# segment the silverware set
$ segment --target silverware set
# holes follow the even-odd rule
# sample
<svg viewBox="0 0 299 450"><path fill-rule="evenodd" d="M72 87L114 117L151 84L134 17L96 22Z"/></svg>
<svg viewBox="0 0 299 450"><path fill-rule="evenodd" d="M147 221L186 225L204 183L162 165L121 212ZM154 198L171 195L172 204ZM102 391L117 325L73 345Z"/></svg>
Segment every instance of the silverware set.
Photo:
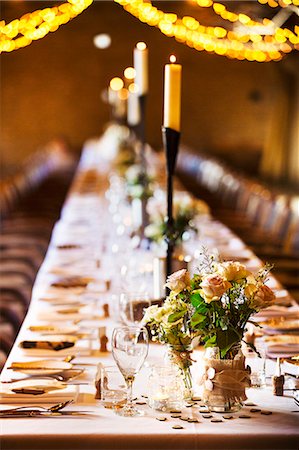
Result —
<svg viewBox="0 0 299 450"><path fill-rule="evenodd" d="M58 403L48 408L43 406L35 405L23 406L15 408L0 410L0 418L26 418L49 417L70 416L83 415L89 412L87 411L82 411L78 410L74 411L62 411L65 407L71 404L74 400L70 400Z"/></svg>
<svg viewBox="0 0 299 450"><path fill-rule="evenodd" d="M9 380L1 382L5 384L8 383L12 383L20 381L24 381L32 379L55 379L55 380L68 383L70 381L74 380L80 376L84 371L83 369L70 369L62 372L58 374L38 375L31 375L26 377L20 378L13 378ZM82 383L77 383L80 384Z"/></svg>

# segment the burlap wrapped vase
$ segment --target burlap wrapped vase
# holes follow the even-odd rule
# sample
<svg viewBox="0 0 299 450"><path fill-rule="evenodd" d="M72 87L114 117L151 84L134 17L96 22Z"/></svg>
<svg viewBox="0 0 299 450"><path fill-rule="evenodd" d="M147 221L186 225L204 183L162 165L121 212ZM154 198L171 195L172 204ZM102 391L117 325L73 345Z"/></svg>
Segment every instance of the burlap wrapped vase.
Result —
<svg viewBox="0 0 299 450"><path fill-rule="evenodd" d="M218 412L237 412L242 406L244 401L247 399L245 389L250 386L250 374L245 365L245 358L240 350L233 359L220 359L205 357L204 360L204 370L203 383L204 387L203 394L203 399L211 411Z"/></svg>

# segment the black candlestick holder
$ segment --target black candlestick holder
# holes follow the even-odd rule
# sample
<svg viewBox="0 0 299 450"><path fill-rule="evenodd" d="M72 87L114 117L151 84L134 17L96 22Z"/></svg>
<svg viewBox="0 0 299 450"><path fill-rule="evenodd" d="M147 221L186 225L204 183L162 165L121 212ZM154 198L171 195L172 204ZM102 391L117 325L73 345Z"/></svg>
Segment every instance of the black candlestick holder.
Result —
<svg viewBox="0 0 299 450"><path fill-rule="evenodd" d="M140 149L140 160L142 168L144 173L146 173L146 100L147 96L145 94L138 97L139 99L140 120L138 128L138 136L141 148Z"/></svg>
<svg viewBox="0 0 299 450"><path fill-rule="evenodd" d="M173 254L175 246L176 240L176 230L174 229L173 206L173 179L179 147L180 132L170 128L162 127L163 142L166 154L167 180L167 230L165 240L167 244L166 267L166 277L170 276L172 272L172 264Z"/></svg>
<svg viewBox="0 0 299 450"><path fill-rule="evenodd" d="M140 121L138 128L138 137L140 144L140 160L142 175L142 183L144 191L147 192L148 188L147 166L146 153L146 102L147 98L146 94L144 94L139 96ZM142 214L142 219L141 234L144 239L144 229L148 224L147 203L147 199L145 195L141 200Z"/></svg>

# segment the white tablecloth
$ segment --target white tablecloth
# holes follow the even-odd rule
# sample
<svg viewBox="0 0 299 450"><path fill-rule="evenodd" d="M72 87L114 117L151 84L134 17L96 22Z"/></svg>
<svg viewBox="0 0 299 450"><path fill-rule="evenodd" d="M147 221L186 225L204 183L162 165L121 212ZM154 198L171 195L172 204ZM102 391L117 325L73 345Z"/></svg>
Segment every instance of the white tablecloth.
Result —
<svg viewBox="0 0 299 450"><path fill-rule="evenodd" d="M291 391L281 398L272 395L271 387L248 390L248 400L262 410L272 411L271 415L250 412L251 406L244 406L241 412L233 414L233 419L215 423L202 417L197 406L185 409L184 414L198 418L198 423L183 422L166 414L167 421L163 422L155 419L162 414L144 405L145 417L123 418L118 416L112 411L102 407L100 401L94 399L94 379L97 362L108 364L112 361L111 353L99 354L98 343L95 339L90 342L81 340L74 348L53 354L52 358L62 358L61 354L77 354L74 362L93 364L86 366L86 373L76 381L89 382L81 386L77 402L66 409L88 411L85 416L67 417L2 419L2 450L67 449L129 449L189 449L297 449L299 442L299 413L292 412L298 409L293 400ZM109 319L101 319L101 303L110 301L110 310L113 314L113 294L119 293L119 286L117 282L120 277L117 252L108 258L103 254L109 245L109 220L112 220L107 211L108 204L100 192L78 193L77 188L84 173L97 167L98 186L103 190L107 187L107 172L110 162L101 155L105 141L89 142L84 149L74 186L65 204L60 221L56 224L47 255L38 275L34 288L30 309L2 374L2 381L18 374L8 369L13 361L30 360L37 356L52 357L47 351L24 350L19 347L20 342L33 336L27 327L47 322L65 324L66 318L55 311L50 313L51 307L45 298L70 296L70 289L65 293L61 290L53 289L50 284L57 274L93 275L99 282L83 294L74 289L71 293L75 300L84 298L89 305L72 316L67 316L68 320L87 319L79 324L91 329L105 325L109 337L115 322ZM250 252L238 238L220 223L209 221L205 240L213 246L215 236L233 243L240 254ZM148 367L144 367L136 379L135 395L146 394ZM151 344L147 364L162 362L164 351L162 346ZM104 293L99 279L112 278L112 287L108 294ZM57 244L83 244L81 249L57 250ZM201 353L196 351L195 358L199 362L193 366L193 374L196 381ZM248 263L255 268L261 263L251 252ZM274 367L272 361L267 362L267 375L273 374ZM92 235L99 233L99 243L94 247ZM259 363L253 357L249 362L253 367ZM97 259L101 259L101 268L97 268L95 263ZM183 429L172 429L175 424L183 425ZM276 279L272 278L271 283L279 289ZM251 418L239 418L246 413ZM220 413L212 416L223 418ZM226 249L232 244L227 243Z"/></svg>

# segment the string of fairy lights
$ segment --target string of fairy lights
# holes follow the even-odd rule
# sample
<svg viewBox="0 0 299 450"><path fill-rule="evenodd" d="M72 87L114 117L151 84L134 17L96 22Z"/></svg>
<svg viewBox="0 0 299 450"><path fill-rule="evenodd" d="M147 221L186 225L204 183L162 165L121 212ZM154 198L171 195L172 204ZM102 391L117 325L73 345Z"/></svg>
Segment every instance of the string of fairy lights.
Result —
<svg viewBox="0 0 299 450"><path fill-rule="evenodd" d="M67 0L67 2L60 5L35 11L24 15L20 19L16 19L6 24L3 19L0 23L0 52L8 52L25 47L31 44L32 41L40 39L47 35L48 33L56 31L61 25L65 24L85 10L89 6L93 3L93 0Z"/></svg>
<svg viewBox="0 0 299 450"><path fill-rule="evenodd" d="M225 26L205 26L193 17L187 16L180 18L174 13L166 13L151 4L151 0L113 0L143 23L159 28L164 35L175 38L178 42L183 43L199 51L205 51L235 59L262 62L281 60L284 55L294 50L299 50L299 26L295 25L293 30L286 27L279 26L272 20L265 18L258 21L244 13L238 13L231 11L222 2L211 0L191 0L201 8L210 8L215 14L223 19ZM67 0L67 2L60 5L35 11L27 14L6 24L2 19L0 23L0 52L9 52L29 45L32 41L37 40L58 29L60 25L65 24L82 12L93 3L93 0ZM260 4L283 9L289 14L295 13L299 16L299 0L257 0Z"/></svg>
<svg viewBox="0 0 299 450"><path fill-rule="evenodd" d="M299 49L299 26L295 26L293 31L288 28L275 27L272 33L269 26L264 35L260 31L261 26L266 27L267 25L272 25L270 20L265 18L263 22L256 22L246 15L241 13L237 14L228 11L223 4L212 0L195 0L199 7L210 7L225 20L232 22L238 21L243 25L248 27L248 33L239 32L218 26L205 26L191 16L186 16L182 18L178 18L176 14L170 13L165 13L152 5L151 1L139 0L113 0L120 4L124 9L144 23L159 28L162 33L169 37L173 37L179 42L184 43L197 50L210 52L236 59L243 60L263 62L280 60L287 53ZM290 0L294 6L297 0ZM287 0L283 0L285 4Z"/></svg>

